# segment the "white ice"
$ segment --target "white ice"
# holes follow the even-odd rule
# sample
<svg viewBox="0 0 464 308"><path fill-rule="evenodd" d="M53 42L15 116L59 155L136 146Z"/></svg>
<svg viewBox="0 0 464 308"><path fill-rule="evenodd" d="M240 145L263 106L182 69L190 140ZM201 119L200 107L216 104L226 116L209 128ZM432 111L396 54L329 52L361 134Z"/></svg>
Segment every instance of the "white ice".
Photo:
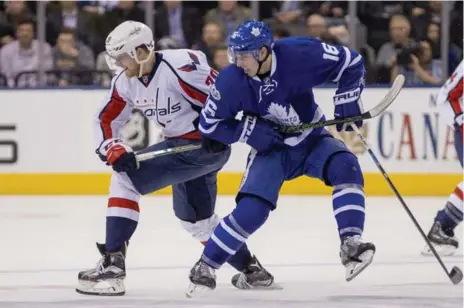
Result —
<svg viewBox="0 0 464 308"><path fill-rule="evenodd" d="M188 284L188 272L200 256L203 247L185 233L173 215L171 197L147 197L141 200L141 220L129 248L127 259L126 295L122 297L101 297L80 295L74 291L78 271L94 266L99 258L94 242L104 240L106 204L106 197L0 197L0 307L54 308L103 307L177 307L216 308L237 307L334 308L403 307L426 308L430 307L451 308L463 308L463 284L453 285L433 257L424 257L419 254L425 243L402 207L395 198L368 198L364 238L375 243L377 250L373 263L359 276L349 283L344 280L344 270L339 261L339 245L330 197L281 197L277 210L272 213L266 225L248 240L250 248L273 274L284 289L279 291L242 291L234 289L229 282L234 270L227 266L218 271L218 286L215 291L192 299L186 298L184 294ZM447 198L405 198L426 233L429 229L437 210L443 206ZM233 197L219 197L217 212L223 216L231 211L234 205ZM457 256L443 258L449 269L455 265L462 267L463 256L461 251ZM462 227L458 227L458 236L462 240Z"/></svg>

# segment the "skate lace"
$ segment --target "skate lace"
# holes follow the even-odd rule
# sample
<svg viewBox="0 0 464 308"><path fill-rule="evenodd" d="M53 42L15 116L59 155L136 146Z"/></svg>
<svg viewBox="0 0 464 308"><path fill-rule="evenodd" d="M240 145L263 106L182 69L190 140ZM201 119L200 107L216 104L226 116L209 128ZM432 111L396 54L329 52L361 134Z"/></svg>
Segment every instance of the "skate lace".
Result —
<svg viewBox="0 0 464 308"><path fill-rule="evenodd" d="M95 268L95 272L99 274L103 272L105 269L104 263L105 263L106 256L103 256L96 264Z"/></svg>
<svg viewBox="0 0 464 308"><path fill-rule="evenodd" d="M214 277L215 275L214 269L204 262L200 262L199 266L198 271L201 276L207 276Z"/></svg>

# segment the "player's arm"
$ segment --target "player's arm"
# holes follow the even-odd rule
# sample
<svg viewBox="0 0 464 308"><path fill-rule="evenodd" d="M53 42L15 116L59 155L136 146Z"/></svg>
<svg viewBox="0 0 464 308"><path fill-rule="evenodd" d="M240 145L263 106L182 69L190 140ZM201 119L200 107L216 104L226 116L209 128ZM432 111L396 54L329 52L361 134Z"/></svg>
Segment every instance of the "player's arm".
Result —
<svg viewBox="0 0 464 308"><path fill-rule="evenodd" d="M258 152L262 153L284 145L283 138L269 123L258 117L251 115L244 115L240 121L235 119L239 111L241 111L242 102L248 99L245 93L247 84L244 82L243 72L235 66L231 65L220 72L219 76L217 77L215 85L211 87L207 102L201 113L199 129L203 136L227 144L238 142L246 143Z"/></svg>
<svg viewBox="0 0 464 308"><path fill-rule="evenodd" d="M201 112L200 117L199 129L202 136L228 144L236 143L240 138L240 134L238 133L240 121L234 119L240 110L240 102L241 98L238 92L236 80L238 76L233 66L229 66L222 71L217 77L214 84L210 88L208 97L205 105Z"/></svg>
<svg viewBox="0 0 464 308"><path fill-rule="evenodd" d="M130 147L122 143L122 141L119 137L119 131L130 118L133 107L132 102L128 99L124 93L124 86L119 79L124 72L121 72L113 78L110 89L104 101L102 108L98 111L95 122L96 141L97 147L96 152L102 160L113 166L114 171L122 172L137 169L137 163L135 159L135 155Z"/></svg>
<svg viewBox="0 0 464 308"><path fill-rule="evenodd" d="M461 135L463 132L463 128L464 118L462 102L463 90L463 73L464 65L462 61L450 77L446 82L441 88L438 95L437 102L438 105L441 106L443 114L446 118L450 119L449 122L456 126L461 130Z"/></svg>
<svg viewBox="0 0 464 308"><path fill-rule="evenodd" d="M312 65L310 72L316 72L316 83L321 83L326 80L330 80L337 84L337 89L334 97L335 113L334 111L335 118L343 118L361 114L363 111L362 105L360 101L360 97L364 87L365 71L364 62L362 56L357 52L349 49L343 46L337 46L324 43L319 43L311 50L314 61L311 61ZM337 125L338 132L343 129L343 125ZM355 122L358 127L362 126L362 122ZM352 130L348 125L346 130Z"/></svg>

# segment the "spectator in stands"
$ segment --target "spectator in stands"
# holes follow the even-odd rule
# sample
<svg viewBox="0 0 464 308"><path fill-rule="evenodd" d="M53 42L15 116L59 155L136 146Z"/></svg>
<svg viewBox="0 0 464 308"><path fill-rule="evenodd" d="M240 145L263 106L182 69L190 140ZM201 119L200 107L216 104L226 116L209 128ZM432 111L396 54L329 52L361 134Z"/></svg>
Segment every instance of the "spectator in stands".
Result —
<svg viewBox="0 0 464 308"><path fill-rule="evenodd" d="M31 20L25 20L18 22L16 33L17 40L14 41L3 47L0 51L0 72L8 78L8 85L11 87L15 85L15 78L19 73L27 71L37 71L39 68L39 61L45 71L53 68L53 59L50 44L44 43L41 47L38 41L34 37L34 22ZM38 85L38 80L36 74L30 74L21 78L16 86L34 86ZM42 48L43 52L43 58L39 59L39 48Z"/></svg>
<svg viewBox="0 0 464 308"><path fill-rule="evenodd" d="M3 46L8 44L14 41L14 35L15 37L14 29L11 27L7 25L1 25L0 23L0 48Z"/></svg>
<svg viewBox="0 0 464 308"><path fill-rule="evenodd" d="M377 81L386 83L390 82L392 62L397 53L410 41L410 35L411 27L409 22L407 18L403 15L394 15L390 21L390 35L391 41L384 43L381 47L377 55L376 63L377 71Z"/></svg>
<svg viewBox="0 0 464 308"><path fill-rule="evenodd" d="M327 31L326 23L324 17L319 14L313 14L308 16L306 24L307 24L307 32L308 36L320 39L323 34Z"/></svg>
<svg viewBox="0 0 464 308"><path fill-rule="evenodd" d="M193 7L187 7L182 5L182 1L163 1L163 6L158 9L155 14L155 37L157 40L163 37L169 36L174 38L179 43L182 48L191 48L192 45L200 39L202 26L203 24L202 17L197 9Z"/></svg>
<svg viewBox="0 0 464 308"><path fill-rule="evenodd" d="M0 12L0 26L2 27L9 28L8 32L15 32L17 28L19 23L24 20L36 21L26 2L27 1L17 1L4 1L5 8L5 12ZM49 44L54 44L56 36L56 33L51 23L47 19L46 24L46 32L47 34L46 39Z"/></svg>
<svg viewBox="0 0 464 308"><path fill-rule="evenodd" d="M43 50L43 58L39 60L39 42L34 39L34 22L30 20L19 21L16 33L17 40L3 47L0 51L0 72L8 78L8 85L11 87L15 85L15 78L19 73L29 71L38 71L40 61L44 70L50 70L53 66L53 59L50 46L46 43L40 46ZM15 86L33 86L38 85L37 75L33 74L29 74L23 78L19 78L19 83Z"/></svg>
<svg viewBox="0 0 464 308"><path fill-rule="evenodd" d="M193 48L201 51L205 54L210 65L213 63L213 54L216 47L224 42L220 25L214 22L210 22L203 25L202 40L194 44Z"/></svg>
<svg viewBox="0 0 464 308"><path fill-rule="evenodd" d="M252 18L252 14L250 9L243 6L237 4L237 1L218 1L218 7L207 12L205 19L205 23L214 22L220 24L223 31L223 37L227 40L229 36L233 33L238 25L244 21Z"/></svg>
<svg viewBox="0 0 464 308"><path fill-rule="evenodd" d="M411 24L414 30L415 37L419 39L426 37L427 33L427 28L430 23L434 23L440 25L441 23L441 19L442 1L428 1L428 6L424 9L417 7L413 11L413 15L411 19Z"/></svg>
<svg viewBox="0 0 464 308"><path fill-rule="evenodd" d="M98 48L102 41L94 30L97 16L87 12L77 6L76 1L61 1L53 5L51 4L48 6L47 19L51 21L55 30L54 31L58 36L62 28L74 29L77 40L93 48Z"/></svg>
<svg viewBox="0 0 464 308"><path fill-rule="evenodd" d="M409 55L410 61L406 64L398 63L400 57L393 57L392 61L391 78L392 83L398 74L403 74L406 78L406 84L415 85L429 84L434 85L440 85L444 78L442 71L442 64L441 60L436 60L432 59L432 50L430 42L427 40L422 40L419 45L420 47L417 54L413 53Z"/></svg>
<svg viewBox="0 0 464 308"><path fill-rule="evenodd" d="M95 63L93 51L89 47L78 41L76 41L76 35L74 29L63 28L58 36L57 43L53 50L54 66L55 70L60 70L58 85L61 86L65 86L79 84L86 84L91 83L88 77L92 74L70 74L69 71L73 71L76 72L80 70L95 70Z"/></svg>
<svg viewBox="0 0 464 308"><path fill-rule="evenodd" d="M220 45L215 48L214 53L213 67L217 70L219 71L221 70L230 64L229 62L227 46L225 45Z"/></svg>
<svg viewBox="0 0 464 308"><path fill-rule="evenodd" d="M440 27L438 24L434 23L430 23L427 28L427 38L430 42L432 45L432 56L435 60L440 58L441 51L440 40Z"/></svg>

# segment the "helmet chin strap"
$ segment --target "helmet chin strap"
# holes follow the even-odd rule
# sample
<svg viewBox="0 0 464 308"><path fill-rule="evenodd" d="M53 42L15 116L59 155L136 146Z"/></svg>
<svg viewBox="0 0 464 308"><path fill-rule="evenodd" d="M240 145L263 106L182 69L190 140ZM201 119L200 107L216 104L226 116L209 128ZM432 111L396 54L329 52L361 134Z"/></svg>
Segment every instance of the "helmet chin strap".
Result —
<svg viewBox="0 0 464 308"><path fill-rule="evenodd" d="M265 57L261 62L258 58L258 66L257 73L255 75L256 77L259 73L259 71L260 71L263 64L268 58L270 55L271 54L269 48L267 47L265 47L267 52ZM258 56L259 58L259 55Z"/></svg>
<svg viewBox="0 0 464 308"><path fill-rule="evenodd" d="M139 71L138 78L141 78L143 74L142 74L143 72L144 64L150 61L154 55L154 53L155 52L151 51L147 58L148 59L146 59L142 61L138 61L138 59L137 58L137 62L139 62Z"/></svg>

